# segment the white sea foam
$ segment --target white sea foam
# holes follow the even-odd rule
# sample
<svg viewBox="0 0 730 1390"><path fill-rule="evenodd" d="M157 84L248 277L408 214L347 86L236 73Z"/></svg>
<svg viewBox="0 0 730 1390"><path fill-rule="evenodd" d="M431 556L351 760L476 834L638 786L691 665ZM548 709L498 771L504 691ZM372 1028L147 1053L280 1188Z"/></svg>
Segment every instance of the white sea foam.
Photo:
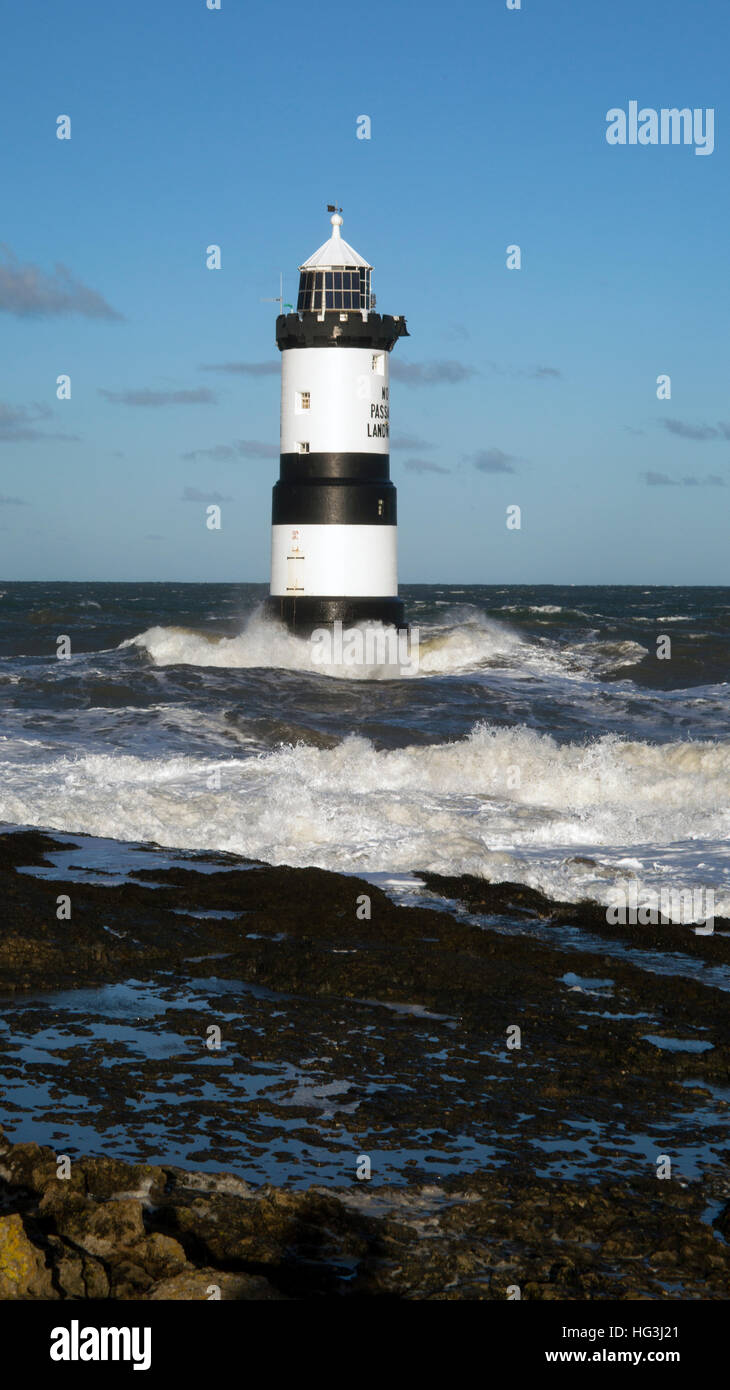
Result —
<svg viewBox="0 0 730 1390"><path fill-rule="evenodd" d="M517 612L526 611L532 613L550 614L552 615L560 613L564 611L561 605L528 605L510 604L501 606L501 611L508 612ZM578 610L568 610L569 613L573 613Z"/></svg>
<svg viewBox="0 0 730 1390"><path fill-rule="evenodd" d="M307 638L295 636L279 625L253 618L241 634L228 638L181 627L154 627L123 643L122 647L136 647L146 652L157 667L183 664L234 669L275 668L302 671L348 679L394 679L393 667L387 665L339 664L313 660L314 646ZM516 635L485 619L443 633L423 634L420 639L418 670L410 670L404 665L397 673L399 679L415 674L428 675L441 672L458 672L490 662L508 661L529 648ZM382 630L381 624L360 625L374 634Z"/></svg>
<svg viewBox="0 0 730 1390"><path fill-rule="evenodd" d="M298 744L253 756L215 760L185 756L167 759L105 754L37 759L23 743L8 738L0 746L0 819L123 840L152 840L169 847L226 850L272 862L376 872L422 869L451 874L465 872L526 882L567 900L588 896L605 902L612 883L633 873L643 885L702 886L714 889L717 915L730 915L730 854L725 843L729 830L730 743L687 742L655 746L606 736L588 745L564 745L524 727L509 729L480 725L459 742L378 752L366 738L351 735L331 750Z"/></svg>
<svg viewBox="0 0 730 1390"><path fill-rule="evenodd" d="M122 643L121 647L135 647L146 652L156 666L187 665L233 669L273 668L302 671L353 679L377 679L380 675L393 677L392 669L376 666L333 664L313 660L315 649L308 639L291 634L282 626L253 616L242 633L229 638L184 627L154 627ZM373 631L380 629L381 625L372 624Z"/></svg>
<svg viewBox="0 0 730 1390"><path fill-rule="evenodd" d="M497 622L468 607L449 611L440 626L419 629L419 659L412 670L401 666L395 678L464 673L473 670L500 668L530 674L558 675L573 680L578 670L590 670L593 659L600 661L601 669L641 659L646 650L635 643L615 644L615 650L594 654L588 645L561 653L556 646L524 639L505 623ZM327 664L313 661L314 646L307 638L294 636L278 623L273 623L258 613L249 619L242 633L230 638L185 627L153 627L122 643L122 648L135 648L146 653L156 667L182 664L233 669L274 668L303 671L345 679L394 679L393 666ZM383 631L379 624L360 625L374 632Z"/></svg>

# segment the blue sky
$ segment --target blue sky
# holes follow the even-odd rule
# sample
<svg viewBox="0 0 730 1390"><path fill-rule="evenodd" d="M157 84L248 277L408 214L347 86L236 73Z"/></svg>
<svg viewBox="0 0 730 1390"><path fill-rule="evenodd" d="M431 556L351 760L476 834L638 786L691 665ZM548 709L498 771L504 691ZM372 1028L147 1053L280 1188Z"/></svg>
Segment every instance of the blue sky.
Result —
<svg viewBox="0 0 730 1390"><path fill-rule="evenodd" d="M357 12L327 3L254 5L225 0L212 12L203 0L128 0L123 6L27 0L7 12L0 64L0 579L267 580L271 487L277 476L279 381L274 329L280 269L287 299L295 300L297 266L329 235L326 202L342 205L345 237L372 263L379 310L405 314L411 337L393 349L391 474L399 488L400 580L484 583L726 583L730 489L727 232L730 202L725 117L730 16L726 0L551 0L508 11L504 0L422 7L376 2ZM642 107L715 108L715 150L699 157L692 146L608 146L605 113L632 100ZM205 528L205 500L223 497L221 532ZM222 246L222 270L205 269L205 248ZM506 530L506 507L522 507L522 530ZM522 270L506 269L506 247L522 247ZM56 400L56 378L71 375L71 401ZM657 400L657 376L671 375L672 400ZM56 139L56 117L71 116L71 141ZM356 139L356 118L371 117L371 140Z"/></svg>

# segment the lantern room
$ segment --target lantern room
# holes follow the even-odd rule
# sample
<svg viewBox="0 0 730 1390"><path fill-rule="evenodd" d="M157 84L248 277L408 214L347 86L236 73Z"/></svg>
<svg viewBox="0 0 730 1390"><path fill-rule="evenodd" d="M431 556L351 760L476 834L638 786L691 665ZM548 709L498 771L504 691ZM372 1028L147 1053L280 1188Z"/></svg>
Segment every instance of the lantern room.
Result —
<svg viewBox="0 0 730 1390"><path fill-rule="evenodd" d="M376 305L371 290L371 278L372 268L341 236L342 217L336 213L331 219L333 229L332 236L301 266L297 310L299 314L309 312L320 314L329 311L358 310L366 314Z"/></svg>

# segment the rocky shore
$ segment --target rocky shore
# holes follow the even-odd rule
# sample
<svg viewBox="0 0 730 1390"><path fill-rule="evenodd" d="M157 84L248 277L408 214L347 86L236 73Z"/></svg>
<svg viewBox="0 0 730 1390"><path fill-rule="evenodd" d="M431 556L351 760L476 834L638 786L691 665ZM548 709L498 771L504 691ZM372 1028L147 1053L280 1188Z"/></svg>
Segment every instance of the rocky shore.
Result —
<svg viewBox="0 0 730 1390"><path fill-rule="evenodd" d="M711 937L681 926L609 927L601 910L588 904L556 904L519 885L421 877L428 889L420 905L402 906L365 880L312 869L272 868L221 855L178 855L174 865L155 862L155 847L136 846L134 868L122 875L85 868L84 844L30 830L0 833L0 952L2 1116L7 1137L0 1142L0 1299L144 1299L357 1297L503 1300L514 1285L525 1299L724 1299L730 1291L729 1063L726 978L730 963L730 924L718 921ZM129 984L156 1007L122 1033L108 1026L99 990ZM212 1053L206 1040L211 1026L221 1027L221 1050ZM92 1126L97 1139L86 1149L73 1127ZM58 1155L70 1155L70 1176L58 1177ZM357 1176L363 1154L371 1159L371 1179ZM671 1174L657 1176L658 1157L671 1158ZM78 1000L72 1018L59 990ZM258 1180L279 1171L294 1178Z"/></svg>
<svg viewBox="0 0 730 1390"><path fill-rule="evenodd" d="M505 1299L516 1285L524 1300L677 1298L680 1280L684 1298L725 1299L730 1291L730 1247L701 1220L705 1192L675 1185L659 1194L656 1180L594 1188L493 1175L454 1180L444 1186L334 1193L316 1189L297 1194L267 1186L255 1191L234 1175L190 1173L177 1169L88 1157L74 1163L69 1179L58 1179L55 1154L34 1144L10 1145L0 1137L0 1299L203 1299L250 1300L333 1296L408 1299ZM730 1202L718 1219L718 1231L730 1236Z"/></svg>

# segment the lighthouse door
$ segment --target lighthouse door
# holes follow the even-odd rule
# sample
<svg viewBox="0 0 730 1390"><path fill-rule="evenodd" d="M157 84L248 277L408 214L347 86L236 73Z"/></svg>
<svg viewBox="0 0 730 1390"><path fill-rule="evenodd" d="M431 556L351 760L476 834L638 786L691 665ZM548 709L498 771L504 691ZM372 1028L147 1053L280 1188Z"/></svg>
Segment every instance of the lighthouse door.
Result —
<svg viewBox="0 0 730 1390"><path fill-rule="evenodd" d="M303 564L305 557L299 548L300 530L292 530L290 548L287 557L287 593L304 593L303 572Z"/></svg>

